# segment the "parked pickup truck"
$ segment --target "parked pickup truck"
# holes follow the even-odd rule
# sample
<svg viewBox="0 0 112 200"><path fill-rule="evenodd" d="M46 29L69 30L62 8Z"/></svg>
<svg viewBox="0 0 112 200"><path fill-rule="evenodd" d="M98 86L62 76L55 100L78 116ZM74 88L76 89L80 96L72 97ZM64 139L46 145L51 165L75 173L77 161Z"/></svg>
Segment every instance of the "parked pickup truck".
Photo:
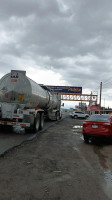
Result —
<svg viewBox="0 0 112 200"><path fill-rule="evenodd" d="M89 115L83 112L79 111L74 111L69 115L72 117L76 119L77 118L85 118L89 117Z"/></svg>

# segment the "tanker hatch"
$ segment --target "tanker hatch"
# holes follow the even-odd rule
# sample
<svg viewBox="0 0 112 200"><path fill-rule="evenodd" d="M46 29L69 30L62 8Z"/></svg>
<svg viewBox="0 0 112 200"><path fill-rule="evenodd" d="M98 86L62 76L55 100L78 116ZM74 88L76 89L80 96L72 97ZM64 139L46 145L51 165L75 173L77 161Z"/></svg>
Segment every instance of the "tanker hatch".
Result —
<svg viewBox="0 0 112 200"><path fill-rule="evenodd" d="M17 76L18 73L22 73L25 77L26 75L26 71L18 70L11 70L11 74L12 76L15 75ZM16 76L15 78L17 78Z"/></svg>

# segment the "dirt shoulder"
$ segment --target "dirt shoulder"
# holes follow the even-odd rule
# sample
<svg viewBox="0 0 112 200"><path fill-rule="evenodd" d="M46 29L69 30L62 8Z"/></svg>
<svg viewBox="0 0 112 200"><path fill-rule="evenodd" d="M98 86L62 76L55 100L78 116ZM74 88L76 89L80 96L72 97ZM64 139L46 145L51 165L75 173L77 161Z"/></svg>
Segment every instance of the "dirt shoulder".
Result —
<svg viewBox="0 0 112 200"><path fill-rule="evenodd" d="M87 199L95 200L100 199L104 200L108 200L100 185L100 181L95 171L91 169L89 165L85 162L77 151L75 151L75 137L72 133L72 128L74 123L71 118L67 118L52 126L42 133L36 139L21 146L15 149L4 156L0 158L0 200L76 200L89 200Z"/></svg>

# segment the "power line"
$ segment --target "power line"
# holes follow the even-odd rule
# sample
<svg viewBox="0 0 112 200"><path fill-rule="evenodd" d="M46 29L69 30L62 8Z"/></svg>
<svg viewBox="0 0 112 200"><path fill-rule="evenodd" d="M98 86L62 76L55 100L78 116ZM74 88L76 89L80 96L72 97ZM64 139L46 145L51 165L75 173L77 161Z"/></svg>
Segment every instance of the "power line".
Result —
<svg viewBox="0 0 112 200"><path fill-rule="evenodd" d="M107 79L103 82L103 84L108 83L108 82L111 78L112 81L112 77L111 77Z"/></svg>

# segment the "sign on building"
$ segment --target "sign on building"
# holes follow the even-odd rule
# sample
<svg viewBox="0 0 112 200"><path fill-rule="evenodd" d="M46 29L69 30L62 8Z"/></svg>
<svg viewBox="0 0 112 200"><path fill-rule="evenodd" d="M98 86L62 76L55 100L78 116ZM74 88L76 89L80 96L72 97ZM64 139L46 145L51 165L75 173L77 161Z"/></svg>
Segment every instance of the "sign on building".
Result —
<svg viewBox="0 0 112 200"><path fill-rule="evenodd" d="M88 106L87 108L87 111L97 111L101 110L101 107L99 106L94 106L96 105L92 106Z"/></svg>

